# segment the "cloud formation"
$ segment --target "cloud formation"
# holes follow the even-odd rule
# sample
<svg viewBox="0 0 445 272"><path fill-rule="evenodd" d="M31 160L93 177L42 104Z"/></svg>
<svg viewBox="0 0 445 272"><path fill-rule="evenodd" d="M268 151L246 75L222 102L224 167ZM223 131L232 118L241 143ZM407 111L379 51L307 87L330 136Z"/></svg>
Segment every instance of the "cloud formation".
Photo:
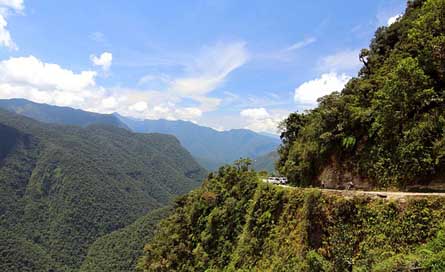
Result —
<svg viewBox="0 0 445 272"><path fill-rule="evenodd" d="M317 99L321 97L329 94L335 91L341 91L344 87L347 82L352 78L345 74L338 74L334 72L328 73L322 74L319 78L308 81L302 84L295 89L294 95L294 99L296 103L302 104L308 106L313 107L317 105Z"/></svg>
<svg viewBox="0 0 445 272"><path fill-rule="evenodd" d="M0 0L0 6L5 7L18 11L22 11L24 8L24 1L22 0Z"/></svg>
<svg viewBox="0 0 445 272"><path fill-rule="evenodd" d="M316 42L316 38L312 37L310 37L295 43L286 48L285 51L292 51L300 49L305 47L315 42Z"/></svg>
<svg viewBox="0 0 445 272"><path fill-rule="evenodd" d="M402 14L399 14L395 15L389 18L387 22L387 26L389 26L396 22L401 16L402 18Z"/></svg>
<svg viewBox="0 0 445 272"><path fill-rule="evenodd" d="M164 74L158 75L145 75L138 81L141 85L149 83L156 86L163 86L164 92L169 94L171 97L175 97L176 101L180 101L184 99L189 99L199 104L197 107L188 107L175 112L182 115L199 117L204 112L215 110L221 104L221 99L208 96L212 92L223 85L230 73L244 65L249 60L249 55L245 42L234 42L224 44L220 43L213 46L207 46L196 56L190 59L184 66L184 74L177 77L172 77Z"/></svg>
<svg viewBox="0 0 445 272"><path fill-rule="evenodd" d="M240 113L241 116L244 117L252 119L263 119L269 117L269 114L265 108L251 108L243 110Z"/></svg>
<svg viewBox="0 0 445 272"><path fill-rule="evenodd" d="M54 104L64 106L84 105L87 100L99 98L104 91L96 88L95 83L96 72L92 71L83 71L79 73L75 73L69 70L63 68L56 64L45 63L41 61L33 56L26 57L12 58L0 62L0 97L5 98L13 98L17 97L26 98L38 102Z"/></svg>
<svg viewBox="0 0 445 272"><path fill-rule="evenodd" d="M209 93L221 85L229 74L233 71L246 63L248 59L248 54L245 43L241 42L234 42L236 43L224 44L218 44L215 46L205 48L198 58L187 66L188 75L172 80L170 84L170 89L175 92L181 95L193 98L196 97L200 97Z"/></svg>
<svg viewBox="0 0 445 272"><path fill-rule="evenodd" d="M336 54L329 55L321 59L319 66L319 70L330 72L333 72L357 70L362 64L359 60L359 54L360 50L345 50L334 53Z"/></svg>
<svg viewBox="0 0 445 272"><path fill-rule="evenodd" d="M11 35L7 28L8 23L7 18L11 11L19 13L23 11L24 7L24 3L23 0L0 0L0 45L4 46L11 50L18 50L17 46L12 39Z"/></svg>
<svg viewBox="0 0 445 272"><path fill-rule="evenodd" d="M240 115L244 120L247 124L244 128L250 129L254 131L261 132L267 132L271 133L276 134L278 130L278 125L282 120L288 116L289 112L287 111L269 111L264 108L248 108L241 111Z"/></svg>
<svg viewBox="0 0 445 272"><path fill-rule="evenodd" d="M85 110L104 113L118 112L125 115L141 118L191 119L198 117L202 114L201 110L193 107L182 107L177 105L178 97L159 91L112 88L108 90L96 84L97 72L89 70L82 71L77 73L56 64L46 63L33 56L8 59L0 62L0 98L4 99L15 98L22 98L41 103L46 103L61 106L68 106Z"/></svg>
<svg viewBox="0 0 445 272"><path fill-rule="evenodd" d="M105 72L109 71L110 68L112 64L113 56L112 58L112 53L108 52L104 52L99 56L92 55L91 54L90 59L95 66L100 66Z"/></svg>
<svg viewBox="0 0 445 272"><path fill-rule="evenodd" d="M244 43L234 43L225 45L220 44L214 47L207 47L187 65L182 76L176 78L167 76L150 78L146 77L142 82L148 80L161 80L164 88L158 89L137 89L117 87L105 88L98 85L96 81L98 74L94 69L75 72L56 64L47 63L33 56L12 58L0 62L0 98L4 99L13 98L23 98L42 103L46 103L61 106L68 106L85 110L103 113L118 112L123 115L144 119L181 119L194 121L205 112L214 110L220 105L221 99L208 96L211 92L222 85L230 73L244 64L249 59ZM102 67L105 71L110 68L112 61L112 53L105 52L99 56L90 56L93 64ZM183 103L185 99L188 103Z"/></svg>

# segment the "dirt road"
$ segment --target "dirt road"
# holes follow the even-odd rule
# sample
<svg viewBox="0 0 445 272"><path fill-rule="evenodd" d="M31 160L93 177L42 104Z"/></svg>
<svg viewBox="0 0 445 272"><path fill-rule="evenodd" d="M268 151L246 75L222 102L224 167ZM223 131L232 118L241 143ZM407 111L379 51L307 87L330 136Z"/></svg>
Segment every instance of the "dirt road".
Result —
<svg viewBox="0 0 445 272"><path fill-rule="evenodd" d="M337 194L352 197L358 195L366 195L377 198L388 199L393 199L395 200L400 199L404 199L414 197L445 197L445 193L432 193L410 192L399 192L377 191L372 191L350 190L346 190L324 189L319 189L323 192ZM299 187L295 187L284 185L279 186L294 189Z"/></svg>

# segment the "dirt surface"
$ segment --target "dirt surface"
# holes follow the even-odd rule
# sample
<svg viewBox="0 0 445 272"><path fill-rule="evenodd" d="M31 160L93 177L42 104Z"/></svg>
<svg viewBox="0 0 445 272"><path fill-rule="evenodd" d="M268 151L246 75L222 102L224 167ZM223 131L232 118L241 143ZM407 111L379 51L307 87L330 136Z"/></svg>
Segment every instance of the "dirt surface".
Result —
<svg viewBox="0 0 445 272"><path fill-rule="evenodd" d="M378 191L372 191L350 190L346 190L324 189L319 189L324 193L328 193L342 195L346 197L351 197L359 195L368 196L375 198L378 198L392 200L397 200L410 198L421 197L445 197L445 193L433 193L411 192L400 192ZM286 188L295 189L299 187L295 187L286 185L278 185Z"/></svg>

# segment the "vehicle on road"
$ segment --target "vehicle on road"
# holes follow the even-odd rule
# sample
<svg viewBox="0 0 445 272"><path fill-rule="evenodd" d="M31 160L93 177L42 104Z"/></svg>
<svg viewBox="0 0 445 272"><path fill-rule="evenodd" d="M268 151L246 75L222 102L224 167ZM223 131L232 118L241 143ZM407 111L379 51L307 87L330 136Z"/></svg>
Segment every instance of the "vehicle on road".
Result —
<svg viewBox="0 0 445 272"><path fill-rule="evenodd" d="M288 181L287 178L283 177L269 177L263 181L267 182L265 183L280 184L287 184Z"/></svg>

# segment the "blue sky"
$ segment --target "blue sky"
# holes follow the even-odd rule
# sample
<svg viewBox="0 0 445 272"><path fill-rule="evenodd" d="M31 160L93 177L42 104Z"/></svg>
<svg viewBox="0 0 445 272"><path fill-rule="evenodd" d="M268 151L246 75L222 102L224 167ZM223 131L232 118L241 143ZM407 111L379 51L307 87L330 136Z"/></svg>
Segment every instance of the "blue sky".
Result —
<svg viewBox="0 0 445 272"><path fill-rule="evenodd" d="M316 106L316 98L342 88L347 80L357 72L360 66L357 56L359 49L367 47L377 27L388 25L388 20L404 12L405 1L396 0L336 1L238 1L234 0L180 1L113 1L107 0L79 1L0 0L0 98L22 97L39 102L105 113L116 112L133 117L155 119L161 118L189 120L218 129L249 128L258 131L276 132L276 124L292 111L299 111Z"/></svg>

